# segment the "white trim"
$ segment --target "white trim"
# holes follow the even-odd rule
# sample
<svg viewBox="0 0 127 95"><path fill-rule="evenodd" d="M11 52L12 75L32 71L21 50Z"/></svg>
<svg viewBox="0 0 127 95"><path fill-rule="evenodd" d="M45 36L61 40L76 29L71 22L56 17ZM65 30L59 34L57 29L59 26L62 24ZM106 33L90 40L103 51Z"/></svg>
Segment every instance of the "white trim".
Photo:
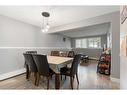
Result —
<svg viewBox="0 0 127 95"><path fill-rule="evenodd" d="M71 49L73 48L60 47L0 47L0 49Z"/></svg>
<svg viewBox="0 0 127 95"><path fill-rule="evenodd" d="M25 71L25 68L22 69L10 72L3 74L0 75L0 81L6 79L20 74L25 73L26 69Z"/></svg>
<svg viewBox="0 0 127 95"><path fill-rule="evenodd" d="M111 77L111 79L110 77L111 81L115 82L120 83L120 79Z"/></svg>

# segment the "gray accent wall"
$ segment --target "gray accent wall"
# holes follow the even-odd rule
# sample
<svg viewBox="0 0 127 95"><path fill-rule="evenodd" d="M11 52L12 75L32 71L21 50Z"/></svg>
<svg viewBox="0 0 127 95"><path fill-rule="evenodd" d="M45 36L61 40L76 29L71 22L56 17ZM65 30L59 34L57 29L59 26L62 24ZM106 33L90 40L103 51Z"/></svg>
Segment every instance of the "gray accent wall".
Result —
<svg viewBox="0 0 127 95"><path fill-rule="evenodd" d="M69 47L70 49L71 45L70 42L70 38L67 37L57 33L55 34L50 34L42 33L40 28L26 23L15 20L8 17L2 16L0 14L0 47L64 47L68 48ZM66 40L64 43L63 38L66 38Z"/></svg>
<svg viewBox="0 0 127 95"><path fill-rule="evenodd" d="M65 51L71 48L71 39L58 33L54 34L49 34L43 33L41 32L39 27L34 26L17 20L7 17L0 15L0 76L4 74L18 70L24 68L24 63L23 52L25 52L27 50L36 50L39 52L37 53L46 54L50 54L50 51L53 50L61 50ZM63 38L66 38L66 41L63 41Z"/></svg>
<svg viewBox="0 0 127 95"><path fill-rule="evenodd" d="M109 32L110 23L102 23L100 24L88 26L77 28L72 29L63 31L61 32L60 33L68 36L72 38L80 37L84 37L93 36L103 35L107 34L108 30Z"/></svg>

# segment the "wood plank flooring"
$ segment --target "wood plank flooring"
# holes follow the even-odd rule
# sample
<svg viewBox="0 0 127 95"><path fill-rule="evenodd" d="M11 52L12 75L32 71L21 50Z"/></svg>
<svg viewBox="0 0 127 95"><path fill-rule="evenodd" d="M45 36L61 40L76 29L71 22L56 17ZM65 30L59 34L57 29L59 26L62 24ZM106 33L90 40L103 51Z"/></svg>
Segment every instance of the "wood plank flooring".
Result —
<svg viewBox="0 0 127 95"><path fill-rule="evenodd" d="M85 64L87 63L81 63L79 66L78 70L79 82L80 82L78 87L76 79L75 77L74 84L74 89L118 89L120 88L120 84L112 81L111 82L110 77L103 75L98 74L96 73L97 61L90 60L89 63ZM46 82L47 84L46 78L42 77L40 83L38 87L33 85L32 81L30 79L29 81L25 79L25 74L22 75L21 75L5 80L0 82L0 89L46 89ZM59 89L71 89L70 86L70 79L68 76L66 80L64 80L64 76L63 75L63 80L61 82L61 88ZM50 79L50 89L54 89L55 87L55 77L54 75L52 79Z"/></svg>

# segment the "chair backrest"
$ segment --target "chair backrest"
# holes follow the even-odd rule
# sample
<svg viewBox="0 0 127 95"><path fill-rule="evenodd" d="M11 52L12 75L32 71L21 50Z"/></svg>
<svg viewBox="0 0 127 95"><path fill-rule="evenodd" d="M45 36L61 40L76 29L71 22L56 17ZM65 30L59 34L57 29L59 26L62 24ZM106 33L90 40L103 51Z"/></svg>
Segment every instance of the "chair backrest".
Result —
<svg viewBox="0 0 127 95"><path fill-rule="evenodd" d="M60 51L51 51L51 56L60 56Z"/></svg>
<svg viewBox="0 0 127 95"><path fill-rule="evenodd" d="M65 52L60 51L60 57L67 57L67 52L63 51Z"/></svg>
<svg viewBox="0 0 127 95"><path fill-rule="evenodd" d="M26 64L30 67L30 71L33 72L37 72L37 67L32 56L32 54L27 54L25 53L23 54L25 59Z"/></svg>
<svg viewBox="0 0 127 95"><path fill-rule="evenodd" d="M37 54L37 51L26 51L27 54Z"/></svg>
<svg viewBox="0 0 127 95"><path fill-rule="evenodd" d="M68 54L67 58L68 57L72 57L72 59L75 55L74 51L69 51Z"/></svg>
<svg viewBox="0 0 127 95"><path fill-rule="evenodd" d="M49 65L47 60L47 56L45 55L38 55L40 54L34 55L33 53L33 58L37 66L38 72L39 74L45 76L49 76L49 72L50 74L49 69Z"/></svg>
<svg viewBox="0 0 127 95"><path fill-rule="evenodd" d="M71 75L72 76L76 74L78 69L78 65L80 62L81 58L81 54L77 54L77 56L76 54L73 60L70 73Z"/></svg>

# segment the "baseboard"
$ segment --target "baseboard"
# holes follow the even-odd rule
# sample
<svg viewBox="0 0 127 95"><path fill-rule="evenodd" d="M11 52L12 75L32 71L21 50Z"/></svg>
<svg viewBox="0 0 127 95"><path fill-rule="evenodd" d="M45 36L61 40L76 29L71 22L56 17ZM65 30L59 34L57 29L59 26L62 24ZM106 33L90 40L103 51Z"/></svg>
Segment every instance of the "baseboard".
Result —
<svg viewBox="0 0 127 95"><path fill-rule="evenodd" d="M98 61L100 59L93 57L89 57L90 60L97 60Z"/></svg>
<svg viewBox="0 0 127 95"><path fill-rule="evenodd" d="M111 77L111 79L110 77L111 81L115 82L120 83L120 79Z"/></svg>
<svg viewBox="0 0 127 95"><path fill-rule="evenodd" d="M18 70L7 73L3 74L0 75L0 81L13 77L20 74L25 73L26 69L25 71L25 68Z"/></svg>

